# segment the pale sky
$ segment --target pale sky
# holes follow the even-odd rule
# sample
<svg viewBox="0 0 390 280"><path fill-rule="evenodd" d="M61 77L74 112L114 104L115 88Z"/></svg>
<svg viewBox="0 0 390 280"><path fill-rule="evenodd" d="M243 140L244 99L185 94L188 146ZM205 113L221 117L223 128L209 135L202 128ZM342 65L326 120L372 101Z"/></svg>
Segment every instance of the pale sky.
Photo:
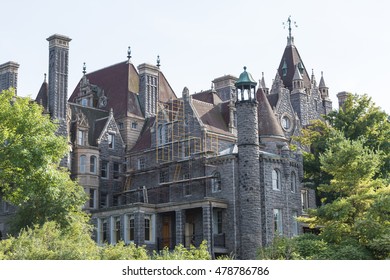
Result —
<svg viewBox="0 0 390 280"><path fill-rule="evenodd" d="M389 26L390 0L343 0L312 1L296 0L284 0L262 1L258 0L222 1L200 0L187 1L171 0L159 1L109 0L61 0L12 0L0 4L0 64L10 61L19 62L18 95L35 97L48 70L48 43L45 39L56 32L73 38L70 43L69 96L82 76L83 61L87 66L88 73L126 60L128 45L132 50L132 61L136 66L145 62L155 64L157 55L161 57L161 69L179 97L184 86L188 87L191 93L209 89L214 78L227 74L239 76L244 65L257 81L264 71L267 86L270 88L286 44L287 30L282 27L290 14L298 26L292 30L296 46L309 73L313 68L318 83L322 72L335 108L337 108L337 92L344 91L361 94L366 93L373 98L374 102L390 114L390 90L387 84L390 76L390 37Z"/></svg>

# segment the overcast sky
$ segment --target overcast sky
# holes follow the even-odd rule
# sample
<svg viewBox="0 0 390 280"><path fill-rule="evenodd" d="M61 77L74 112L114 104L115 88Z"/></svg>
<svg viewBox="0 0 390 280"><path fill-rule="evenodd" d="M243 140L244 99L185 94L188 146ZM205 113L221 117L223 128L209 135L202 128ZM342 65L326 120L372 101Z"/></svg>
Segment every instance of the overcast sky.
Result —
<svg viewBox="0 0 390 280"><path fill-rule="evenodd" d="M295 44L309 73L313 68L318 83L322 71L332 99L337 108L336 94L342 90L360 94L367 93L375 102L390 114L390 92L389 88L390 68L390 40L389 23L390 1L384 0L342 0L313 1L293 0L266 1L254 0L225 0L221 1L201 0L185 1L173 0L157 1L111 0L69 0L65 1L49 0L12 0L0 4L1 23L0 34L0 64L9 61L19 62L18 94L35 98L48 70L48 43L45 39L56 32L73 38L70 44L69 96L82 76L82 66L85 61L88 73L126 60L128 45L132 50L132 61L136 66L145 62L155 64L157 55L161 56L161 68L177 95L181 97L182 87L187 86L191 93L209 89L214 78L227 74L239 75L245 65L255 79L259 79L264 71L267 85L270 88L285 47L288 30L282 27L290 14L298 27L291 32L295 38Z"/></svg>

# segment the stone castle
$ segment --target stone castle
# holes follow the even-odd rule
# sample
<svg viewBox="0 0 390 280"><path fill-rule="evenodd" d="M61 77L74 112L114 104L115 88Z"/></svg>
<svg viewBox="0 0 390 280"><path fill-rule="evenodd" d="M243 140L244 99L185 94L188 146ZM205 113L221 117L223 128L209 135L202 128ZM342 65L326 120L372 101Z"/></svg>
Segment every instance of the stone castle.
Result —
<svg viewBox="0 0 390 280"><path fill-rule="evenodd" d="M333 109L322 74L318 86L313 73L309 75L295 45L291 30L271 90L267 87L263 76L257 83L245 68L239 76L227 75L214 79L212 89L192 94L185 87L179 99L160 68L159 58L156 65L142 64L136 67L132 62L130 48L124 61L87 74L85 65L82 78L68 99L68 69L70 37L55 34L49 37L49 71L35 99L59 126L58 133L68 138L70 151L61 164L70 168L72 177L82 185L90 198L83 208L91 214L95 228L94 237L97 243L133 242L156 250L181 244L185 246L198 245L206 239L212 255L232 254L241 259L255 259L257 249L271 242L275 235L294 236L306 230L295 218L305 214L308 208L315 207L315 193L303 185L303 160L301 151L290 151L291 136L299 135L301 129ZM0 88L16 87L18 63L10 62L0 66ZM12 206L3 201L0 210L0 230L4 237L7 230L7 218L12 217Z"/></svg>

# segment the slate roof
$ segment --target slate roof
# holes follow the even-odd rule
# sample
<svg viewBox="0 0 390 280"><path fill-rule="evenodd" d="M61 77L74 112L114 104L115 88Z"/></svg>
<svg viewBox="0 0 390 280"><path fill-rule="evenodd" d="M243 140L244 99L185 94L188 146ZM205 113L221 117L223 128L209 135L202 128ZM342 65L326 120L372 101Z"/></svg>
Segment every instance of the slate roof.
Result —
<svg viewBox="0 0 390 280"><path fill-rule="evenodd" d="M152 143L151 140L151 129L154 125L156 120L155 116L150 118L146 119L143 128L137 141L133 148L132 148L130 152L133 153L133 152L137 152L150 148Z"/></svg>
<svg viewBox="0 0 390 280"><path fill-rule="evenodd" d="M300 62L303 67L304 67L303 71L302 76L304 83L304 87L309 89L311 85L309 76L301 58L297 49L292 43L291 45L287 45L282 56L282 58L280 64L278 68L278 72L283 82L284 86L290 90L291 92L292 88L292 83L295 72L296 65L297 66ZM286 63L287 67L287 73L284 77L282 68L284 63Z"/></svg>
<svg viewBox="0 0 390 280"><path fill-rule="evenodd" d="M104 93L107 98L107 105L105 109L113 108L115 118L122 117L129 115L134 115L142 118L143 116L138 99L139 85L139 76L134 66L126 61L86 74L87 78L91 84L97 85L104 90ZM69 102L76 103L76 98L79 96L81 79L69 99Z"/></svg>
<svg viewBox="0 0 390 280"><path fill-rule="evenodd" d="M215 106L212 104L193 99L192 101L193 105L201 120L208 130L213 132L227 135L231 135L228 128L228 123L226 123L221 113L219 106Z"/></svg>
<svg viewBox="0 0 390 280"><path fill-rule="evenodd" d="M277 120L275 115L273 111L263 90L263 89L259 88L256 93L257 100L259 104L258 105L258 111L259 133L259 137L270 137L268 136L276 137L280 137L285 138L285 136L281 126Z"/></svg>

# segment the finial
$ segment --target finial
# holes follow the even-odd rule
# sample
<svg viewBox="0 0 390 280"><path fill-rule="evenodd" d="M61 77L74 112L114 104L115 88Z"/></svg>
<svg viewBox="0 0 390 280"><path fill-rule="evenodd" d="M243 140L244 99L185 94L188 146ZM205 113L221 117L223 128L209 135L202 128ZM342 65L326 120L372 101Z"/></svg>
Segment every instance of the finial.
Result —
<svg viewBox="0 0 390 280"><path fill-rule="evenodd" d="M160 57L161 56L157 55L157 65L156 65L159 69L160 67Z"/></svg>
<svg viewBox="0 0 390 280"><path fill-rule="evenodd" d="M245 72L247 68L247 67L245 65L243 68Z"/></svg>
<svg viewBox="0 0 390 280"><path fill-rule="evenodd" d="M323 71L321 71L321 77L323 77Z"/></svg>
<svg viewBox="0 0 390 280"><path fill-rule="evenodd" d="M131 48L129 45L128 47L127 56L129 62L131 58Z"/></svg>
<svg viewBox="0 0 390 280"><path fill-rule="evenodd" d="M83 73L85 76L86 72L86 64L84 61L83 66Z"/></svg>
<svg viewBox="0 0 390 280"><path fill-rule="evenodd" d="M292 31L291 25L292 21L291 19L291 15L289 16L287 21L283 23L284 29L288 23L289 36L288 37L288 43L291 44L293 43L293 38L291 34L291 29ZM293 23L295 27L299 27L298 26L295 21Z"/></svg>
<svg viewBox="0 0 390 280"><path fill-rule="evenodd" d="M44 73L44 83L48 82L47 81L47 75L48 74Z"/></svg>

